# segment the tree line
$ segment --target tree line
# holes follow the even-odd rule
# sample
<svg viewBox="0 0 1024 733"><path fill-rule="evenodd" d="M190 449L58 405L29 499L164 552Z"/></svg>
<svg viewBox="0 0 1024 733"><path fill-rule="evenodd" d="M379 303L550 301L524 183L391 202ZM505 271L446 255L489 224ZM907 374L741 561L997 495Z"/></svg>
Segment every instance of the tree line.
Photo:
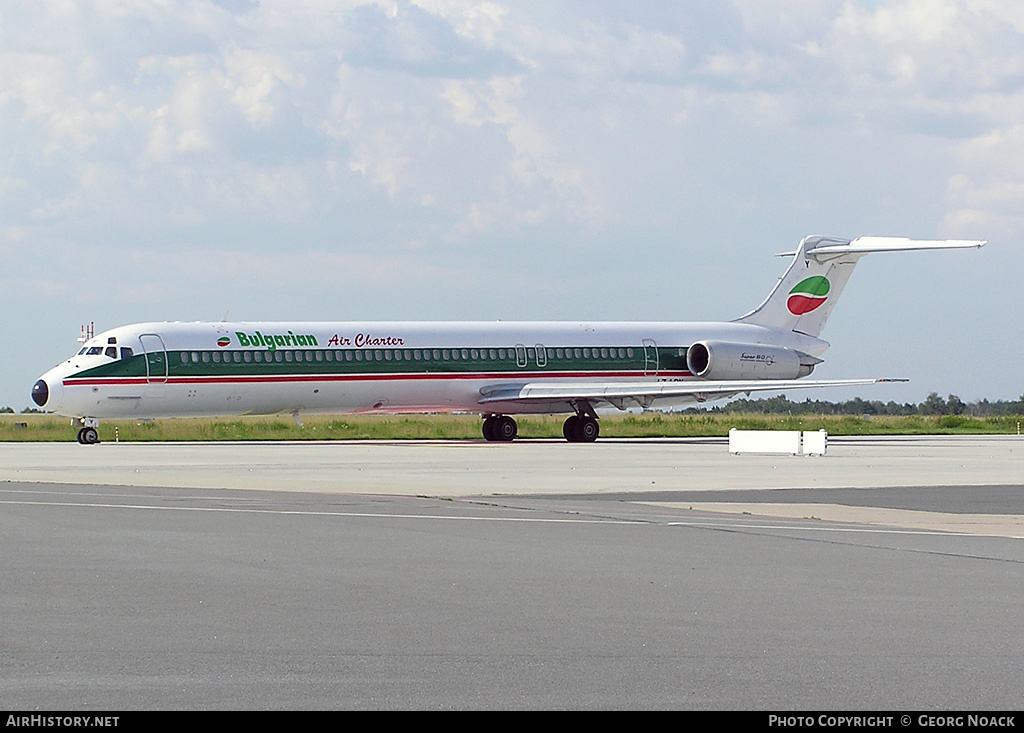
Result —
<svg viewBox="0 0 1024 733"><path fill-rule="evenodd" d="M894 401L865 400L858 397L842 402L832 402L807 398L802 401L792 401L784 395L755 399L741 398L728 403L707 408L710 412L732 413L833 415L866 415L897 416L920 415L926 416L945 415L963 415L981 417L1008 415L1024 415L1024 393L1015 401L1000 400L992 401L985 399L968 403L952 393L945 398L932 391L921 403L898 403Z"/></svg>

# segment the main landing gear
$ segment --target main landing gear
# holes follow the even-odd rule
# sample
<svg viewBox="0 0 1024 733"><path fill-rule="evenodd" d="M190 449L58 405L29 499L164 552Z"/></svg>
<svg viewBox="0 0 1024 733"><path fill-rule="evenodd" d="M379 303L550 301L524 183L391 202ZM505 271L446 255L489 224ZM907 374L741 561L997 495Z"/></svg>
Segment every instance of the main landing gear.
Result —
<svg viewBox="0 0 1024 733"><path fill-rule="evenodd" d="M584 415L571 415L565 422L563 426L563 435L568 442L595 442L599 435L599 426L595 417Z"/></svg>
<svg viewBox="0 0 1024 733"><path fill-rule="evenodd" d="M510 442L517 436L518 428L516 421L512 417L505 415L489 415L484 421L482 431L486 440L491 441Z"/></svg>
<svg viewBox="0 0 1024 733"><path fill-rule="evenodd" d="M80 444L87 445L95 444L99 442L98 430L99 424L99 420L95 418L83 418L78 421L85 426L80 428L77 435L77 440Z"/></svg>
<svg viewBox="0 0 1024 733"><path fill-rule="evenodd" d="M595 442L600 432L597 418L592 409L588 406L578 406L579 412L567 418L563 426L563 435L568 442ZM515 439L518 429L515 419L507 415L489 415L484 420L482 430L484 438L489 441L502 442L509 442Z"/></svg>

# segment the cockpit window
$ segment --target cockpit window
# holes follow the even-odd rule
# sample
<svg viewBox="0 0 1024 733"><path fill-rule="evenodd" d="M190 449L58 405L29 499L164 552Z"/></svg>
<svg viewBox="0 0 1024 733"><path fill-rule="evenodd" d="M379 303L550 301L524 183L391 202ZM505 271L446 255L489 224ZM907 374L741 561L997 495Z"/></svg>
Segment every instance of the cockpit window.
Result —
<svg viewBox="0 0 1024 733"><path fill-rule="evenodd" d="M133 356L133 352L132 348L128 347L121 347L120 351L121 353L121 359L129 359Z"/></svg>
<svg viewBox="0 0 1024 733"><path fill-rule="evenodd" d="M105 348L105 356L109 357L113 359L117 359L117 347L112 346Z"/></svg>
<svg viewBox="0 0 1024 733"><path fill-rule="evenodd" d="M89 347L85 355L97 355L102 354L104 348L99 346Z"/></svg>
<svg viewBox="0 0 1024 733"><path fill-rule="evenodd" d="M88 347L83 347L78 353L77 351L77 355L82 355L86 353Z"/></svg>

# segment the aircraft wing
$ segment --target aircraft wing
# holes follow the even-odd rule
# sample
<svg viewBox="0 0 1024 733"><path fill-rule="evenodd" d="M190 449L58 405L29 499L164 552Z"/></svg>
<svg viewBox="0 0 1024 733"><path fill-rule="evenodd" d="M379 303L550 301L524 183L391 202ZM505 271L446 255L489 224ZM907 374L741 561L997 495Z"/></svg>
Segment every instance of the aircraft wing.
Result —
<svg viewBox="0 0 1024 733"><path fill-rule="evenodd" d="M516 402L523 403L588 401L594 403L605 402L624 410L631 402L646 408L656 399L691 399L696 402L726 398L737 394L758 391L779 391L798 389L864 385L886 382L904 382L909 380L877 378L872 379L820 380L747 380L711 381L693 380L666 382L651 381L574 383L540 382L495 385L481 390L480 404Z"/></svg>

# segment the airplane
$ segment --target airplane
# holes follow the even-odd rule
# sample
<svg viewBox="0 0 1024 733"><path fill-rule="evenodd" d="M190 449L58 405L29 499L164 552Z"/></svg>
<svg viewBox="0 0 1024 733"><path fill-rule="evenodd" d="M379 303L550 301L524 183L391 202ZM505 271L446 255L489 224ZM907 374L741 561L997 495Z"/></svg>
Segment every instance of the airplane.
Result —
<svg viewBox="0 0 1024 733"><path fill-rule="evenodd" d="M89 339L75 355L41 375L30 391L38 408L77 419L79 443L97 444L99 419L195 417L290 413L300 425L300 413L478 412L483 418L482 431L485 440L507 442L518 436L514 414L568 414L562 433L568 442L593 442L599 435L598 408L630 409L693 404L752 392L859 385L898 380L876 379L806 380L830 344L818 338L857 261L868 253L982 247L983 240L923 240L870 236L851 239L809 235L800 242L785 273L758 307L735 320L724 322L159 322L120 326Z"/></svg>

